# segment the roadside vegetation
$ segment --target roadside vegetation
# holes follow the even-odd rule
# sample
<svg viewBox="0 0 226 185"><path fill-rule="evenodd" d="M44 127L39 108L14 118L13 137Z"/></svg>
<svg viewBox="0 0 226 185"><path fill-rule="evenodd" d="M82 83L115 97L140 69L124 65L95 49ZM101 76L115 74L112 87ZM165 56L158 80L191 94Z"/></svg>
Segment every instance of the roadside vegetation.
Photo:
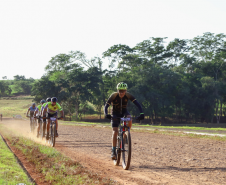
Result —
<svg viewBox="0 0 226 185"><path fill-rule="evenodd" d="M33 97L29 96L21 96L19 97L9 97L1 98L0 101L0 114L2 114L4 118L5 117L11 117L11 118L16 115L20 115L24 118L25 118L25 114L30 106L31 106Z"/></svg>
<svg viewBox="0 0 226 185"><path fill-rule="evenodd" d="M31 140L24 137L18 135L3 126L0 126L0 131L9 142L11 146L15 147L18 150L23 153L26 158L30 162L35 165L35 172L43 174L43 179L38 179L43 183L47 182L55 185L72 184L118 184L118 183L110 179L105 178L101 177L97 174L93 174L92 172L86 170L83 166L67 157L63 155L54 148L48 147L37 143Z"/></svg>
<svg viewBox="0 0 226 185"><path fill-rule="evenodd" d="M31 183L27 175L19 164L13 153L12 153L3 140L0 135L0 184L14 185L16 184L23 183L29 185L34 184L32 183Z"/></svg>
<svg viewBox="0 0 226 185"><path fill-rule="evenodd" d="M45 68L45 74L39 79L35 80L31 78L27 79L23 76L16 75L13 80L7 80L6 76L0 80L0 97L23 94L32 95L36 103L48 97L57 97L65 112L65 115L71 120L81 120L88 114L98 114L100 119L103 115L103 107L111 93L116 91L116 84L122 81L127 83L129 88L128 90L142 105L146 118L143 122L156 124L163 123L226 123L226 88L225 84L226 78L226 36L224 33L216 34L207 32L192 39L180 39L176 38L168 42L166 37L151 37L138 43L133 48L127 45L117 44L111 46L99 57L94 57L88 60L85 54L80 51L71 51L68 53L60 53L50 58ZM138 116L138 111L136 106L129 102L127 107L132 116ZM103 68L104 64L108 60L109 64L107 69Z"/></svg>

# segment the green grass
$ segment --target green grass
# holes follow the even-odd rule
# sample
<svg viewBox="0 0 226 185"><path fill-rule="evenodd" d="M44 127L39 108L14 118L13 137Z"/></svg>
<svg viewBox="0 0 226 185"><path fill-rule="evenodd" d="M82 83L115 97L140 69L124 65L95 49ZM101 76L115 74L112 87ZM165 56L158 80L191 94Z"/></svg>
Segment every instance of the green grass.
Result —
<svg viewBox="0 0 226 185"><path fill-rule="evenodd" d="M29 107L31 106L32 102L32 98L31 96L27 96L27 97L14 98L0 99L0 113L2 113L3 117L13 117L15 115L20 115L25 118L25 115Z"/></svg>
<svg viewBox="0 0 226 185"><path fill-rule="evenodd" d="M46 182L58 185L81 184L118 184L110 179L102 178L96 174L93 174L78 163L65 156L59 152L54 148L53 148L39 144L34 141L21 136L15 134L15 133L3 126L0 126L0 130L3 135L9 140L11 144L24 154L27 160L28 160L34 164L37 171L45 176L43 179L39 179L44 183Z"/></svg>
<svg viewBox="0 0 226 185"><path fill-rule="evenodd" d="M156 126L148 125L144 125L134 124L134 122L132 128L140 127L144 129L146 128L153 129L179 129L183 130L187 129L192 130L202 130L219 131L226 131L226 128L215 128L199 127L182 126ZM108 122L104 122L100 123L96 122L90 122L74 121L60 121L60 124L63 125L73 125L71 126L80 125L99 125L110 126L110 121Z"/></svg>
<svg viewBox="0 0 226 185"><path fill-rule="evenodd" d="M219 131L226 131L226 128L212 128L202 127L198 127L182 126L160 126L144 125L140 125L139 126L139 127L144 127L144 128L148 127L149 128L154 128L152 129L157 128L162 129L166 128L167 129L173 128L178 129L183 129L198 130L204 130ZM138 125L134 125L137 127Z"/></svg>
<svg viewBox="0 0 226 185"><path fill-rule="evenodd" d="M32 184L29 180L26 174L18 163L12 152L11 152L2 139L1 137L0 139L0 184L4 184L13 185L20 183L28 184Z"/></svg>

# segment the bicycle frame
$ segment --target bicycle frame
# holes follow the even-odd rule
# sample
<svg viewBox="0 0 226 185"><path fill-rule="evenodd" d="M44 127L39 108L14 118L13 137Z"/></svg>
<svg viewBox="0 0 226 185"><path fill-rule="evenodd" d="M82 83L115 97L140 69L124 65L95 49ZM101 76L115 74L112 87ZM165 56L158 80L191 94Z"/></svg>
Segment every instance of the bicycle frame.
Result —
<svg viewBox="0 0 226 185"><path fill-rule="evenodd" d="M129 128L128 124L131 119L132 118L120 118L120 124L117 138L117 142L116 151L117 155L116 156L116 160L114 160L114 165L119 165L120 161L121 154L122 152L122 163L123 169L127 170L128 169L130 165L131 155L131 143L130 130L130 126ZM129 139L129 145L127 142L126 144L128 144L128 150L125 149L125 145L123 138L125 132L128 132L127 136ZM125 153L128 152L128 158L126 161ZM128 143L128 140L127 141Z"/></svg>
<svg viewBox="0 0 226 185"><path fill-rule="evenodd" d="M121 145L120 143L120 148L123 153L125 150L122 150L123 140L124 139L122 139L125 132L126 132L126 127L130 133L130 128L131 127L127 126L129 121L132 119L130 118L120 118L120 126L119 130L118 137L120 137Z"/></svg>
<svg viewBox="0 0 226 185"><path fill-rule="evenodd" d="M50 119L50 136L49 140L46 140L47 144L48 142L53 148L55 145L55 141L56 137L55 133L56 135L56 122L57 118L55 117L51 117L46 119Z"/></svg>

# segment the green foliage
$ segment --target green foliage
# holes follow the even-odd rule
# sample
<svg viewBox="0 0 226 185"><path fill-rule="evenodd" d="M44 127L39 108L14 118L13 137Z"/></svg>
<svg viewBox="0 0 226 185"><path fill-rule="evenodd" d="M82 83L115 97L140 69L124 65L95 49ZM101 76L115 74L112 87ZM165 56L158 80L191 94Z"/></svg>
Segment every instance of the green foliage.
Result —
<svg viewBox="0 0 226 185"><path fill-rule="evenodd" d="M166 38L152 37L139 43L132 48L126 45L118 44L111 47L103 53L103 59L108 58L110 62L109 69L103 70L103 60L99 57L95 57L90 60L87 59L85 54L79 51L72 51L67 54L58 54L51 59L46 67L47 74L33 84L32 93L35 97L35 101L39 101L49 96L57 96L67 114L78 119L90 109L87 107L89 102L93 104L96 112L100 114L105 103L110 94L116 91L116 84L121 81L127 82L130 91L142 105L145 115L151 118L153 122L159 118L163 122L167 122L167 118L172 118L179 121L180 117L187 119L192 119L195 123L198 119L207 122L213 122L213 117L216 116L217 122L221 121L219 116L226 110L224 104L226 101L226 63L226 36L222 34L205 33L201 36L198 36L190 40L175 39L167 44L165 42ZM128 108L131 114L135 115L139 114L137 109L130 101ZM17 77L19 81L24 77Z"/></svg>

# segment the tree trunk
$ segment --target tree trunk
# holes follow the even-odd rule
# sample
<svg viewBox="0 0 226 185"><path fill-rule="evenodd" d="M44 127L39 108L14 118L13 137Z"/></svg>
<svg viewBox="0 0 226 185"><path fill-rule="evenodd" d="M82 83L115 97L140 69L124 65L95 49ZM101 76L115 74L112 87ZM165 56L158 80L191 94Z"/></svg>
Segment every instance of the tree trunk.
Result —
<svg viewBox="0 0 226 185"><path fill-rule="evenodd" d="M219 101L217 99L216 108L216 113L215 111L216 116L217 124L219 124L219 120L218 111L219 105Z"/></svg>

